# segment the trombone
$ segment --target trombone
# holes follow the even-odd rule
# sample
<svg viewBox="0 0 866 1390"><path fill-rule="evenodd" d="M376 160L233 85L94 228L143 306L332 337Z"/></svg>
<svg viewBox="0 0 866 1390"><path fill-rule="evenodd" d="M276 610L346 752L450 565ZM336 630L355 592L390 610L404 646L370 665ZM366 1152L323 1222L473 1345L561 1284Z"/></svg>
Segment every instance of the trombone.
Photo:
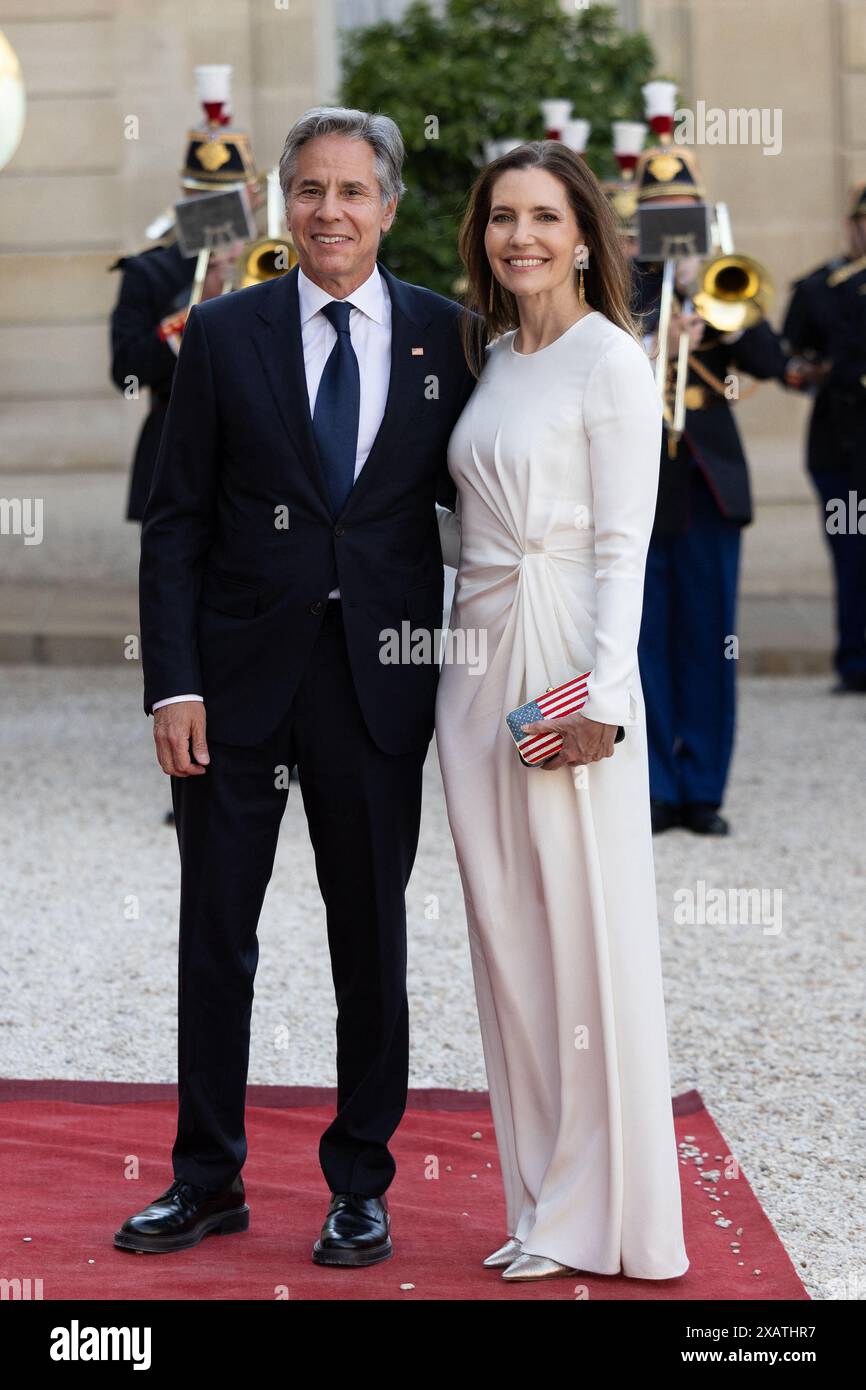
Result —
<svg viewBox="0 0 866 1390"><path fill-rule="evenodd" d="M719 202L716 206L712 238L718 251L703 268L698 289L692 298L695 310L704 321L722 334L740 332L757 324L767 313L775 292L773 281L766 267L754 258L735 252L727 205ZM689 359L688 335L684 332L680 337L677 364L675 393L669 444L674 454L685 425L685 401ZM667 303L667 322L670 317L670 297ZM660 354L662 325L660 320L659 334ZM665 323L665 345L667 338L667 323Z"/></svg>
<svg viewBox="0 0 866 1390"><path fill-rule="evenodd" d="M295 247L285 226L278 170L272 169L266 172L266 234L252 242L243 257L239 288L245 288L279 276L294 266L298 259Z"/></svg>
<svg viewBox="0 0 866 1390"><path fill-rule="evenodd" d="M697 312L708 324L724 334L742 331L757 324L767 313L775 292L773 281L766 267L756 259L735 252L732 231L727 206L721 203L716 205L716 216L713 231L718 254L708 262L702 273L700 288L693 300Z"/></svg>
<svg viewBox="0 0 866 1390"><path fill-rule="evenodd" d="M244 288L281 275L297 263L297 254L285 225L280 191L278 170L272 169L258 174L253 182L257 187L266 189L266 235L257 238L249 244L240 262L240 275L228 274L223 284L222 293L227 293L236 288ZM175 206L169 205L146 228L146 236L152 240L163 239L170 242L175 236ZM199 303L203 291L213 247L205 247L197 253L196 266L187 308Z"/></svg>

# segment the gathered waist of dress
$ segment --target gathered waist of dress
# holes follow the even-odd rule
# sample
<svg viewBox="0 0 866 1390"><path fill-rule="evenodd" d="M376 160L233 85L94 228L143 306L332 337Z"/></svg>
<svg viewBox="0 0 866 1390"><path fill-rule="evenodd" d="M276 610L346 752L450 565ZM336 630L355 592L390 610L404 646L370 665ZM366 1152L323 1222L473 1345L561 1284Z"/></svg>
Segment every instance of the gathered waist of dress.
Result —
<svg viewBox="0 0 866 1390"><path fill-rule="evenodd" d="M596 561L593 543L558 538L541 541L500 541L494 545L485 539L474 545L468 541L464 531L460 560L461 572L517 569L522 565L542 562L583 570L592 577L595 573Z"/></svg>

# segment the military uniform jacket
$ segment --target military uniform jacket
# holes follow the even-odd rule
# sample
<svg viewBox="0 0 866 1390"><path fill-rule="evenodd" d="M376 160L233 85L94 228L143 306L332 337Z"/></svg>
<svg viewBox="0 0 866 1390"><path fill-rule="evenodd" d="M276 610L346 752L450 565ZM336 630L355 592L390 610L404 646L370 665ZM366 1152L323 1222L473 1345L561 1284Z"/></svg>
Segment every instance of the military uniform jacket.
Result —
<svg viewBox="0 0 866 1390"><path fill-rule="evenodd" d="M653 540L681 533L689 524L690 469L699 468L723 516L740 526L752 521L753 511L748 465L735 419L736 401L706 382L692 366L688 372L685 428L674 459L669 454L667 428L663 436L658 499ZM727 383L730 392L743 385L735 380L741 372L755 378L784 380L786 358L778 335L764 319L730 344L714 329L707 326L701 343L691 354L719 383ZM661 273L644 270L636 275L635 307L645 315L642 326L645 334L657 328ZM701 400L700 408L688 408L690 400Z"/></svg>
<svg viewBox="0 0 866 1390"><path fill-rule="evenodd" d="M832 470L851 471L854 486L866 470L866 289L866 267L833 287L829 282L831 275L849 263L840 256L795 282L783 329L786 345L793 354L832 361L830 374L815 396L808 433L807 466L812 473Z"/></svg>
<svg viewBox="0 0 866 1390"><path fill-rule="evenodd" d="M150 489L177 358L171 347L160 339L157 330L162 319L187 303L195 269L196 257L183 258L176 243L151 248L138 255L120 258L111 268L122 270L123 276L119 296L111 318L111 377L120 390L126 389L130 378L135 378L140 387L151 388L151 409L140 432L133 463L127 510L128 520L141 520Z"/></svg>

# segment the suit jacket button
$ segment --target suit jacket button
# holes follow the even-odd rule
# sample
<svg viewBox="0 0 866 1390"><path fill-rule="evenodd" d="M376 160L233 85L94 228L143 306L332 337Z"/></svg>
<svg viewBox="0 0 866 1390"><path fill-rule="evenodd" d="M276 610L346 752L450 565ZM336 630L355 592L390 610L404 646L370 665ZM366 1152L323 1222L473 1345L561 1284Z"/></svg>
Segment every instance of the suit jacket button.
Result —
<svg viewBox="0 0 866 1390"><path fill-rule="evenodd" d="M335 526L334 530L334 534L339 537L343 535L345 531L345 527L341 524Z"/></svg>
<svg viewBox="0 0 866 1390"><path fill-rule="evenodd" d="M322 601L317 601L310 605L310 613L318 615L323 611L324 605Z"/></svg>

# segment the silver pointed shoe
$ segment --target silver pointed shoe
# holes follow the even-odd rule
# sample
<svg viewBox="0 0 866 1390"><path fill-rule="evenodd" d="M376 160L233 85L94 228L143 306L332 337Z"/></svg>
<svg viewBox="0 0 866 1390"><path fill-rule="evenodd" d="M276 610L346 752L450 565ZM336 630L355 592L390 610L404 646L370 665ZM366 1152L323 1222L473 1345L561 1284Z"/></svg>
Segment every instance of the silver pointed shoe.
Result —
<svg viewBox="0 0 866 1390"><path fill-rule="evenodd" d="M577 1274L577 1270L548 1258L531 1254L522 1254L502 1272L501 1278L511 1281L528 1281Z"/></svg>
<svg viewBox="0 0 866 1390"><path fill-rule="evenodd" d="M488 1268L507 1267L522 1253L522 1242L514 1237L510 1237L505 1244L483 1260L483 1265Z"/></svg>

